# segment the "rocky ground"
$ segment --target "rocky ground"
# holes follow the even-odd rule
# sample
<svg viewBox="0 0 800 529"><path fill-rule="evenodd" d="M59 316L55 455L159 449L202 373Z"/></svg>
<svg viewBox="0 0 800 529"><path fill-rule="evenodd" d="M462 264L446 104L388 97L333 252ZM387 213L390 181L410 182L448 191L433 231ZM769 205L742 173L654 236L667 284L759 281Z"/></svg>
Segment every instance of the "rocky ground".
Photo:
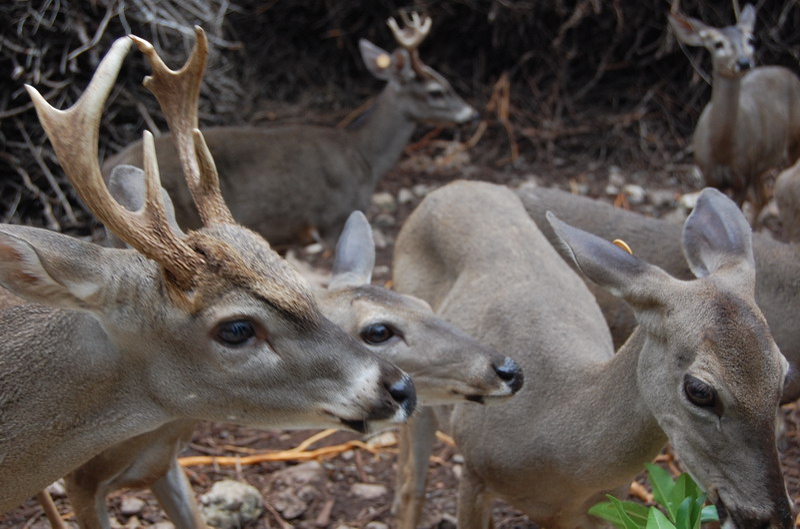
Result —
<svg viewBox="0 0 800 529"><path fill-rule="evenodd" d="M269 461L270 455L255 464L246 457L294 448L316 433L312 431L268 432L220 424L203 424L185 456L225 456L239 458L238 464L200 464L187 467L190 480L202 503L214 503L209 493L215 483L228 479L251 485L255 500L248 510L250 518L230 521L249 527L343 528L347 527L380 529L394 526L390 509L394 486L396 447L392 433L368 441L365 447L352 446L358 435L338 431L312 444L310 450L329 446L332 456L309 460ZM609 201L653 215L674 217L679 222L685 215L686 194L698 190L699 183L688 164L665 165L657 170L611 167L591 162L555 159L543 164L520 164L497 169L491 164L472 164L467 154L447 143L431 144L407 158L381 183L369 215L375 231L378 256L375 283L390 284L391 249L398 230L407 215L427 192L455 178L487 180L508 185L533 185L556 186ZM438 440L430 465L430 478L422 528L454 527L456 488L462 461L456 449L445 440ZM123 491L112 494L109 501L116 525L131 527L143 525L171 527L151 495L144 491ZM783 455L785 475L792 497L800 501L800 416L795 407L787 407ZM47 523L36 501L30 501L0 518L1 528L46 527ZM330 264L330 249L313 246L292 249L293 255L318 270L324 277ZM496 528L520 528L536 527L509 506L498 503L495 509ZM52 489L60 510L70 526L70 508L57 486ZM765 224L775 227L768 217Z"/></svg>

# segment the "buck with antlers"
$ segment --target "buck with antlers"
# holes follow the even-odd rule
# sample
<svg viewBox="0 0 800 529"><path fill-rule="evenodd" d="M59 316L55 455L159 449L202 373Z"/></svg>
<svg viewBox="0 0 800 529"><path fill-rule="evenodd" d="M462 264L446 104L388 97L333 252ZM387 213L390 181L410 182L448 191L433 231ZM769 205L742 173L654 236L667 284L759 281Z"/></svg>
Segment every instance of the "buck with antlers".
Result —
<svg viewBox="0 0 800 529"><path fill-rule="evenodd" d="M415 406L415 393L409 377L389 362L376 356L324 317L306 282L255 233L235 223L220 193L213 161L197 127L196 102L207 53L206 37L198 27L196 47L185 67L176 73L166 68L147 41L134 40L153 65L153 75L144 81L162 105L179 150L184 173L205 226L180 236L170 229L164 208L151 134L144 134L146 189L145 207L132 213L115 202L104 185L97 157L100 114L133 40L124 37L113 44L78 103L64 112L51 108L34 88L27 89L63 168L75 190L105 226L136 250L109 249L45 230L7 225L0 226L0 285L31 303L0 310L0 477L0 512L7 510L107 448L176 420L208 419L271 427L345 427L360 431L409 418Z"/></svg>
<svg viewBox="0 0 800 529"><path fill-rule="evenodd" d="M787 367L754 300L755 275L749 225L735 204L715 189L705 189L683 229L682 248L696 279L681 281L610 243L547 215L563 255L587 277L620 296L634 309L640 326L615 355L605 319L583 281L557 254L510 190L482 183L459 182L430 193L404 224L396 244L394 276L398 291L428 299L437 313L485 343L513 355L526 372L526 386L507 404L490 409L469 404L457 404L449 423L465 461L457 500L459 529L490 527L492 498L500 498L523 510L534 522L549 528L601 527L586 511L608 492L623 493L632 478L669 442L715 504L725 527L793 527L793 519L776 449L774 422Z"/></svg>
<svg viewBox="0 0 800 529"><path fill-rule="evenodd" d="M747 197L748 190L752 188L753 221L757 222L759 213L768 200L764 173L790 165L800 158L800 79L787 68L776 66L754 67L753 30L756 18L755 8L748 3L743 10L736 25L723 28L710 27L699 20L675 12L669 15L669 22L679 40L687 45L706 47L712 55L713 79L711 100L702 112L694 132L693 145L695 162L702 171L706 185L729 191L737 204L742 205Z"/></svg>
<svg viewBox="0 0 800 529"><path fill-rule="evenodd" d="M400 366L414 377L420 404L443 404L469 400L478 401L507 399L522 386L523 375L514 361L495 352L434 315L427 303L370 284L375 255L372 233L365 216L355 211L346 224L336 249L333 275L327 289L316 293L324 315L358 339L369 349ZM105 504L105 496L115 489L149 486L177 528L205 527L204 521L176 458L177 454L190 439L195 426L195 421L182 420L173 422L108 449L68 476L66 480L68 495L80 526L84 528L111 528ZM116 198L130 210L138 210L143 199L141 170L121 165L112 174L109 187ZM180 230L171 218L173 230Z"/></svg>
<svg viewBox="0 0 800 529"><path fill-rule="evenodd" d="M253 127L221 127L204 129L203 133L219 169L222 192L234 215L243 224L260 233L275 246L307 239L309 234L316 231L330 244L334 244L349 214L355 210L366 211L377 183L398 160L419 122L465 123L476 118L478 113L461 98L441 75L421 62L417 49L430 31L432 19L415 14L403 17L405 28L400 28L393 18L388 22L400 47L391 54L365 40L360 41L361 54L369 72L388 83L358 128L348 130L317 126ZM155 141L161 169L162 181L174 201L179 225L194 228L199 220L191 200L181 180L179 158L169 138L164 135ZM137 142L109 159L104 165L106 176L119 163L142 167L141 147Z"/></svg>

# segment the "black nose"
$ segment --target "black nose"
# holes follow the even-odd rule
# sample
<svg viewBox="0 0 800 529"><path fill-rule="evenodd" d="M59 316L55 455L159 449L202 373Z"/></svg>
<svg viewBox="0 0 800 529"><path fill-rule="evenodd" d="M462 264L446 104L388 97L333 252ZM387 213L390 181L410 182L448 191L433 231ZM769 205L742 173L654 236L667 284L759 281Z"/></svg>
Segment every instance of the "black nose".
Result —
<svg viewBox="0 0 800 529"><path fill-rule="evenodd" d="M392 398L400 407L404 409L409 416L413 413L416 407L416 393L413 381L409 375L405 374L401 379L388 386L387 390Z"/></svg>
<svg viewBox="0 0 800 529"><path fill-rule="evenodd" d="M524 381L524 377L521 369L517 363L512 359L506 356L502 364L493 366L495 371L501 380L507 383L512 392L515 393L522 387Z"/></svg>
<svg viewBox="0 0 800 529"><path fill-rule="evenodd" d="M737 60L736 65L738 70L740 71L744 71L749 70L752 66L752 61L748 58L747 58L742 57Z"/></svg>

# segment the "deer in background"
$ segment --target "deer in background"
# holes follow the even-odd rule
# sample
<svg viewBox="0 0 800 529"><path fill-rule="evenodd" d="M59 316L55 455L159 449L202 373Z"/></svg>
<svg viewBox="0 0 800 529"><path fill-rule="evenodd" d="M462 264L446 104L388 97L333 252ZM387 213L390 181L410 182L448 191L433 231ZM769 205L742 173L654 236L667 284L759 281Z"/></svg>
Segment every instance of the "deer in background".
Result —
<svg viewBox="0 0 800 529"><path fill-rule="evenodd" d="M196 46L188 63L177 73L166 68L147 41L135 40L153 66L153 76L144 80L163 108L180 151L184 173L203 220L203 228L178 236L169 227L162 198L151 134L144 133L146 188L145 207L132 213L113 200L103 181L97 156L100 115L133 40L117 39L76 104L63 112L52 108L34 88L27 87L41 122L75 191L102 223L135 250L110 249L38 228L0 225L0 285L30 302L0 310L0 513L8 510L111 446L174 421L207 419L274 428L341 427L362 431L407 420L415 407L414 387L406 373L373 354L323 316L307 284L259 235L235 223L220 193L213 161L196 126L197 97L207 54L205 35L198 27Z"/></svg>
<svg viewBox="0 0 800 529"><path fill-rule="evenodd" d="M369 72L387 83L360 127L350 130L316 126L254 127L220 127L204 129L203 133L219 169L222 192L234 215L242 224L260 233L275 246L301 241L315 231L332 246L349 215L354 210L366 211L377 183L398 160L418 124L424 122L465 123L477 119L477 111L465 102L440 74L422 63L417 49L430 31L432 19L414 14L402 17L406 26L402 29L391 17L388 23L400 47L391 54L365 40L360 41L361 54ZM164 186L174 201L179 225L190 228L198 225L199 220L189 195L181 180L179 158L168 136L162 136L155 141ZM104 172L107 176L114 166L123 164L142 166L141 145L134 143L104 163Z"/></svg>
<svg viewBox="0 0 800 529"><path fill-rule="evenodd" d="M743 10L736 25L723 28L711 27L698 20L676 12L669 14L669 22L679 40L689 46L704 46L712 55L713 77L711 101L705 107L696 126L693 138L694 160L702 172L706 185L728 191L739 207L745 202L749 188L753 190L753 223L757 222L759 213L768 200L764 173L790 165L800 157L800 79L787 68L776 66L753 67L753 30L756 18L755 8L748 3Z"/></svg>
<svg viewBox="0 0 800 529"><path fill-rule="evenodd" d="M682 246L696 279L680 280L606 241L547 215L562 252L587 277L622 297L635 310L640 326L615 355L606 322L585 284L542 235L512 190L484 183L457 182L430 193L407 220L397 239L393 274L398 291L426 299L438 314L486 344L514 356L526 373L525 387L505 405L489 408L468 404L456 404L449 425L465 460L458 501L459 529L490 527L492 497L505 500L548 529L603 526L586 512L608 492L624 493L631 480L663 449L667 440L716 505L724 527L793 527L793 519L776 449L774 422L787 367L753 298L755 280L750 227L737 206L716 189L705 189L683 229Z"/></svg>
<svg viewBox="0 0 800 529"><path fill-rule="evenodd" d="M434 405L465 401L501 401L516 393L522 385L523 375L514 361L482 345L468 335L434 315L426 302L370 284L375 258L374 242L369 224L362 212L354 212L347 222L337 245L332 278L327 289L316 293L323 314L378 355L391 361L409 372L414 378L420 404ZM189 441L196 425L195 421L176 421L109 448L66 477L67 491L79 525L85 528L111 528L104 498L115 489L149 486L177 529L206 527L195 500L192 490L177 460L177 455ZM142 170L128 166L117 166L108 185L117 199L129 210L138 210L144 197ZM180 231L172 218L173 230Z"/></svg>
<svg viewBox="0 0 800 529"><path fill-rule="evenodd" d="M628 243L636 255L660 267L675 276L686 280L693 276L681 250L681 230L678 224L619 209L601 201L579 196L561 190L538 187L534 189L519 190L518 194L527 211L551 243L559 240L545 219L546 212L551 211L566 222L609 240L620 238ZM777 242L769 234L753 233L753 248L756 270L756 300L767 321L774 339L792 367L784 387L782 402L787 403L800 398L800 378L795 374L800 367L800 328L797 324L797 315L800 310L800 291L795 286L800 276L800 248L796 245ZM611 329L616 344L621 345L633 331L637 323L629 307L602 289L592 287L593 291Z"/></svg>
<svg viewBox="0 0 800 529"><path fill-rule="evenodd" d="M794 243L800 242L800 160L795 164L781 172L776 179L774 189L774 199L778 209L778 214L783 230L784 239L789 242Z"/></svg>

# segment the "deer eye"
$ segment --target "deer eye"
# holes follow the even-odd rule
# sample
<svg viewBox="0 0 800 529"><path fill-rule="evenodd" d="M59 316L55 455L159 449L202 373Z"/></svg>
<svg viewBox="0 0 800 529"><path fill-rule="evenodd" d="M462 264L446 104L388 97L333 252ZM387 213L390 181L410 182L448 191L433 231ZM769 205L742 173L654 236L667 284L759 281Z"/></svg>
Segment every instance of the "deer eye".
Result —
<svg viewBox="0 0 800 529"><path fill-rule="evenodd" d="M684 391L689 401L699 407L708 408L716 407L716 392L713 387L697 378L687 374L684 379Z"/></svg>
<svg viewBox="0 0 800 529"><path fill-rule="evenodd" d="M714 48L717 50L721 50L723 49L725 45L724 42L720 41L716 41L714 44Z"/></svg>
<svg viewBox="0 0 800 529"><path fill-rule="evenodd" d="M443 99L445 95L444 91L442 89L436 88L428 91L428 94L430 98L437 100Z"/></svg>
<svg viewBox="0 0 800 529"><path fill-rule="evenodd" d="M255 336L256 332L254 324L248 320L234 320L220 323L216 330L215 339L224 345L233 346L237 346L242 345Z"/></svg>
<svg viewBox="0 0 800 529"><path fill-rule="evenodd" d="M379 344L385 342L396 335L392 328L382 323L376 323L366 326L360 333L361 338L366 342L370 344Z"/></svg>

